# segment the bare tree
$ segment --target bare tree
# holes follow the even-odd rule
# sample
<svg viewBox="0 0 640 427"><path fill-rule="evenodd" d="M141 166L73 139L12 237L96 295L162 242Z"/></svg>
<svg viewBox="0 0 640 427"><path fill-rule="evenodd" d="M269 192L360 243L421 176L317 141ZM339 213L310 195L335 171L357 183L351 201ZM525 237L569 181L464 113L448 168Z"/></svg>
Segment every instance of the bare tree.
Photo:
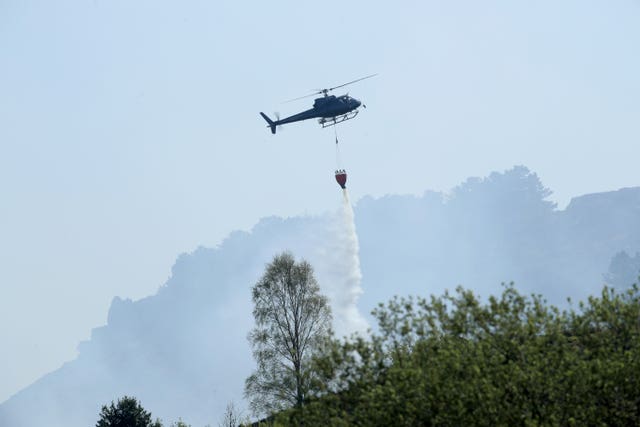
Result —
<svg viewBox="0 0 640 427"><path fill-rule="evenodd" d="M233 401L227 404L225 412L222 420L219 426L222 427L237 427L241 425L242 421L242 415L240 411L236 407Z"/></svg>
<svg viewBox="0 0 640 427"><path fill-rule="evenodd" d="M253 313L256 325L249 335L249 339L257 365L256 371L245 381L245 394L250 400L250 407L256 413L271 413L287 407L302 406L310 391L310 384L314 377L310 364L311 356L319 350L325 338L331 335L331 315L327 298L321 295L319 285L314 277L311 265L303 260L297 264L292 254L286 252L274 257L260 280L252 289L254 308Z"/></svg>

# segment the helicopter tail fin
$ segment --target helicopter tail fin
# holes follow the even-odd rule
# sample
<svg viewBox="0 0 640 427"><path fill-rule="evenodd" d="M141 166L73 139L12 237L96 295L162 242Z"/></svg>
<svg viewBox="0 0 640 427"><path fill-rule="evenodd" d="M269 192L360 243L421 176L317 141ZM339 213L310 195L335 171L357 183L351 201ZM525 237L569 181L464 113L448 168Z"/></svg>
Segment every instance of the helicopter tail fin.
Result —
<svg viewBox="0 0 640 427"><path fill-rule="evenodd" d="M260 112L260 114L267 122L271 130L271 133L274 134L276 133L276 123L271 120L267 115L262 112Z"/></svg>

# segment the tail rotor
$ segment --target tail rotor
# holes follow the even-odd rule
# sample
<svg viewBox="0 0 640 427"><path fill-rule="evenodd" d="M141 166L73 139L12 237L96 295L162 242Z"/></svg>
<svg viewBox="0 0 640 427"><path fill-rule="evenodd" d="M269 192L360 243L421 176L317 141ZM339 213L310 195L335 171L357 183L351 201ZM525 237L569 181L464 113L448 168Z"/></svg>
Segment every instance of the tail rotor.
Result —
<svg viewBox="0 0 640 427"><path fill-rule="evenodd" d="M274 112L274 116L276 117L276 123L280 122L280 113L278 112ZM277 130L282 131L283 127L282 125L277 125Z"/></svg>

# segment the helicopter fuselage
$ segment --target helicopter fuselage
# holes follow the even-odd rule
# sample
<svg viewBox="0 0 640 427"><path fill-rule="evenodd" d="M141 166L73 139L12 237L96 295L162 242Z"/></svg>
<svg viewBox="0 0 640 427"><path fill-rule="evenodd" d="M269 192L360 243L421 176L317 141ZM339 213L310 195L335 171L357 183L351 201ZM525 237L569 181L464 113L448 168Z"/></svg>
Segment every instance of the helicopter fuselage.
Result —
<svg viewBox="0 0 640 427"><path fill-rule="evenodd" d="M343 95L338 97L331 95L315 99L313 108L277 121L275 125L280 125L309 119L316 118L330 118L346 114L360 107L361 103L360 101L347 95Z"/></svg>
<svg viewBox="0 0 640 427"><path fill-rule="evenodd" d="M329 95L315 99L313 108L304 111L285 118L280 120L274 121L267 120L267 118L262 112L261 114L268 122L273 134L275 131L275 126L316 118L327 119L334 119L347 114L362 106L362 102L345 94L337 97L333 95Z"/></svg>

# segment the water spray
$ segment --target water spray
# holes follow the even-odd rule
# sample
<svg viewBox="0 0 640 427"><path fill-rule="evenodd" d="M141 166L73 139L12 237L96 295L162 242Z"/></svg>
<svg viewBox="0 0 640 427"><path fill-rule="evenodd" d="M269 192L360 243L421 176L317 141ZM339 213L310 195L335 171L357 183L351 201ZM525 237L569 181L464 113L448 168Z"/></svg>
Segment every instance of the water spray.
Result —
<svg viewBox="0 0 640 427"><path fill-rule="evenodd" d="M354 213L346 186L347 176L346 170L341 168L338 136L334 125L334 132L336 147L336 164L335 179L342 189L342 202L341 207L332 221L333 247L328 248L327 254L331 265L330 279L332 290L331 298L334 314L334 326L338 335L349 335L353 333L365 333L369 325L357 308L357 301L362 293L361 282L362 276L360 268L359 251L359 244L354 221Z"/></svg>

